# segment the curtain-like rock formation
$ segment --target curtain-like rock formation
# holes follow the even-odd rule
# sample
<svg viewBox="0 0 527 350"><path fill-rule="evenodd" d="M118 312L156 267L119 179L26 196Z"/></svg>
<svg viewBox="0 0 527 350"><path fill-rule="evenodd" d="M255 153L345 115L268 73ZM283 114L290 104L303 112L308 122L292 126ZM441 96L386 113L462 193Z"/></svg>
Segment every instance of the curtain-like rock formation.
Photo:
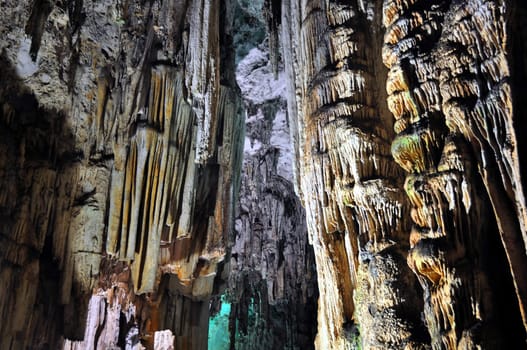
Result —
<svg viewBox="0 0 527 350"><path fill-rule="evenodd" d="M390 1L384 1L383 20L387 30L384 38L383 61L390 70L387 85L389 106L396 120L394 127L398 135L391 146L394 159L410 174L406 179L405 188L413 207L411 214L414 225L411 235L411 249L409 264L419 277L425 293L425 316L434 349L481 348L512 348L523 337L511 301L504 302L500 288L509 288L511 274L525 325L526 261L525 204L519 171L517 142L514 127L507 38L506 17L509 4L498 1L435 2L413 1L402 6ZM503 247L511 270L504 269L500 277L494 269L497 265L503 268ZM498 234L504 247L496 246Z"/></svg>
<svg viewBox="0 0 527 350"><path fill-rule="evenodd" d="M207 0L98 1L88 0L3 0L0 4L0 349L134 349L145 348L205 349L210 311L230 276L232 288L231 347L245 348L248 340L262 347L307 348L313 336L311 313L315 296L311 255L304 232L313 246L319 292L316 349L525 349L527 319L527 218L525 202L527 140L521 134L527 126L525 87L527 79L527 7L522 0L264 0L259 2ZM269 59L262 52L250 70L266 70L252 87L263 99L248 98L249 122L243 183L240 187L243 132L242 102L235 80L234 22L246 28L235 35L264 35L245 18L235 18L236 9L262 15L268 32ZM280 124L289 124L293 159L283 156L285 132ZM284 64L287 108L271 75L284 80L280 64ZM257 39L238 40L239 55ZM240 209L237 225L232 222L238 194ZM266 84L274 87L272 104L267 100ZM287 162L293 163L293 177L284 171Z"/></svg>
<svg viewBox="0 0 527 350"><path fill-rule="evenodd" d="M525 15L524 5L500 1L349 1L284 1L281 12L282 42L289 79L289 105L296 151L297 187L306 207L308 227L315 251L320 292L317 348L354 348L353 324L358 323L364 348L392 349L432 347L438 349L499 348L525 346L525 333L520 316L524 314L526 260L525 241L525 204L519 162L520 157L514 127L522 124L522 110L513 108L521 87L511 83L511 66L524 77L524 54L518 44L525 35L511 31ZM405 261L409 247L408 264L415 273L422 288L417 287ZM409 173L403 186L402 175L393 160ZM420 320L420 312L424 312L425 324ZM276 29L274 17L269 26ZM510 302L516 293L518 302Z"/></svg>
<svg viewBox="0 0 527 350"><path fill-rule="evenodd" d="M237 79L247 108L245 147L239 205L231 254L231 270L229 287L231 303L231 349L313 349L316 330L316 281L313 248L308 244L304 210L294 192L292 180L292 152L289 135L289 122L284 98L285 92L285 75L282 69L275 80L268 53L255 47L237 66Z"/></svg>
<svg viewBox="0 0 527 350"><path fill-rule="evenodd" d="M174 336L174 346L179 349L206 349L209 298L225 286L228 268L224 259L234 206L234 188L238 184L243 124L238 94L235 88L231 28L233 18L231 2L216 1L39 1L28 2L7 1L2 3L1 85L0 144L1 279L0 312L2 323L0 339L1 349L58 348L62 336L84 342L66 342L66 348L98 348L151 346L172 339L164 333L154 336L156 330L170 329Z"/></svg>
<svg viewBox="0 0 527 350"><path fill-rule="evenodd" d="M363 345L367 348L390 349L419 348L421 343L426 341L426 333L420 323L420 300L414 276L406 264L409 221L404 214L408 208L402 189L401 172L390 157L391 117L384 104L377 102L385 99L382 75L386 73L379 61L372 58L380 54L380 3L362 4L347 4L339 2L307 1L300 6L294 1L284 2L282 14L285 60L294 63L289 65L291 115L296 116L294 130L297 143L299 189L305 205L310 238L315 248L320 294L318 314L319 326L316 345L320 349L337 349L352 348L356 342L356 324L359 319Z"/></svg>

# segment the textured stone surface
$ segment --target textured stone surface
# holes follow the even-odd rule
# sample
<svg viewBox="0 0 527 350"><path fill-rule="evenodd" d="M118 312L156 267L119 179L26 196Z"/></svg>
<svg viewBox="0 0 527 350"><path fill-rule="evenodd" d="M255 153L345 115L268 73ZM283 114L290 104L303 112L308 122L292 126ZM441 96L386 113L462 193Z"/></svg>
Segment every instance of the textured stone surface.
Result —
<svg viewBox="0 0 527 350"><path fill-rule="evenodd" d="M205 349L210 309L216 309L233 263L232 286L231 347L308 348L313 336L314 275L305 229L314 251L319 292L316 349L520 349L526 347L527 262L526 155L527 101L524 88L527 77L527 6L520 0L376 0L344 1L321 0L197 1L4 0L0 2L0 238L0 349L118 349ZM269 54L254 51L253 63L239 66L250 115L245 142L244 183L240 186L243 133L242 103L234 78L233 22L237 37L262 36L261 25L267 26ZM240 209L236 227L232 219L238 194ZM237 55L259 39L249 37Z"/></svg>
<svg viewBox="0 0 527 350"><path fill-rule="evenodd" d="M289 119L286 111L285 92L285 73L280 69L276 81L268 51L255 48L238 64L236 77L247 109L244 157L239 202L239 211L235 223L235 232L231 254L231 273L229 279L229 298L231 302L231 338L236 349L313 349L316 326L316 310L317 292L313 248L309 245L304 211L294 191L292 180L292 151L289 134Z"/></svg>
<svg viewBox="0 0 527 350"><path fill-rule="evenodd" d="M420 300L415 278L405 262L409 223L404 213L409 209L402 190L401 172L390 157L391 116L382 101L385 97L382 77L385 71L379 61L372 58L380 54L380 3L347 5L339 2L309 1L298 7L296 2L285 2L282 11L282 20L286 62L291 60L293 64L286 65L291 83L289 90L290 114L296 116L292 121L298 156L297 170L298 188L306 208L308 229L315 251L320 293L318 317L317 349L342 349L355 347L356 323L360 323L363 347L382 349L419 348L421 342L426 341L426 333L419 320Z"/></svg>
<svg viewBox="0 0 527 350"><path fill-rule="evenodd" d="M522 102L512 100L523 89L521 83L512 84L510 66L523 77L525 54L518 46L524 35L518 24L525 15L524 6L511 2L478 0L464 1L361 1L348 3L337 1L287 1L282 3L281 20L285 64L289 77L289 105L296 158L296 186L306 207L308 227L315 251L320 292L317 348L355 348L354 323L358 323L364 348L384 349L419 348L449 349L525 347L525 331L519 315L524 315L525 284L525 205L519 161L525 149L523 141L516 139L514 128L523 125ZM420 289L409 272L405 259L418 278ZM394 162L409 174L403 184L403 175ZM519 303L511 302L516 293Z"/></svg>
<svg viewBox="0 0 527 350"><path fill-rule="evenodd" d="M525 202L520 181L517 144L514 130L510 74L507 50L506 12L509 4L495 1L439 2L433 4L417 1L400 4L386 0L383 9L383 20L387 30L384 38L383 61L389 69L387 84L389 106L396 120L394 128L398 135L391 146L394 158L410 175L406 177L405 188L413 207L411 214L414 224L411 235L411 249L408 262L418 276L425 293L425 316L434 349L480 348L505 348L518 346L523 337L514 308L514 303L502 300L503 288L510 293L510 272L519 301L519 309L524 316L525 284ZM497 245L498 231L510 268L509 273L503 263L503 250ZM497 266L503 270L501 276L496 275ZM505 322L510 325L504 329L500 328Z"/></svg>
<svg viewBox="0 0 527 350"><path fill-rule="evenodd" d="M0 196L1 230L0 281L5 287L0 293L1 349L20 349L28 346L58 348L61 336L85 342L65 345L80 348L136 346L140 340L148 349L171 340L165 333L153 336L157 330L171 329L177 349L206 349L209 297L221 291L226 281L226 242L232 226L233 201L241 160L243 118L233 76L233 58L231 42L232 3L220 1L138 1L32 1L3 1L0 25L2 37L0 103Z"/></svg>

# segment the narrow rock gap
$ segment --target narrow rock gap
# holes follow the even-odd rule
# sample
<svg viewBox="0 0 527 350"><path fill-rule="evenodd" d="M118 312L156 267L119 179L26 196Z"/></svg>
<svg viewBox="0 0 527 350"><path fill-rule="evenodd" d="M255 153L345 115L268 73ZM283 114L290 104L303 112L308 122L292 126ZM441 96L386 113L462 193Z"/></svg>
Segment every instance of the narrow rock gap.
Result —
<svg viewBox="0 0 527 350"><path fill-rule="evenodd" d="M293 158L285 96L285 75L282 62L277 62L277 71L274 70L267 39L260 34L265 31L262 2L239 1L236 10L234 46L237 60L236 79L244 102L246 114L244 158L241 170L241 186L232 241L229 286L226 294L217 299L216 314L212 317L209 332L209 349L219 350L298 349L314 349L314 339L316 332L316 312L317 290L313 248L308 242L304 211L293 189Z"/></svg>
<svg viewBox="0 0 527 350"><path fill-rule="evenodd" d="M526 105L526 4L510 0L256 0L0 0L0 333L0 349L127 350L399 349L430 350L525 348L527 321L527 210L525 206Z"/></svg>

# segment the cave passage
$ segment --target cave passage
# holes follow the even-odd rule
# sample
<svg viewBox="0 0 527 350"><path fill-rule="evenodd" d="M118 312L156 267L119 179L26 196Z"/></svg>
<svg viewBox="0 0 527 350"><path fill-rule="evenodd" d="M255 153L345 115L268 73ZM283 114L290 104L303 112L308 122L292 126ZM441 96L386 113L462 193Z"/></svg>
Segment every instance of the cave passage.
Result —
<svg viewBox="0 0 527 350"><path fill-rule="evenodd" d="M206 0L2 0L0 22L0 346L1 350L152 350L316 350L395 350L524 349L527 345L527 209L525 203L525 159L527 143L521 135L526 124L527 5L513 0Z"/></svg>

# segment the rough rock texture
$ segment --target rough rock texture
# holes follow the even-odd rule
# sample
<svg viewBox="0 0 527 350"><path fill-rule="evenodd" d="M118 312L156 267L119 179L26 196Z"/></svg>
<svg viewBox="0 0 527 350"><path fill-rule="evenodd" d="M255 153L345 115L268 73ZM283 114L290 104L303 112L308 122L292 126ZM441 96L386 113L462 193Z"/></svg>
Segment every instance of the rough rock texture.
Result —
<svg viewBox="0 0 527 350"><path fill-rule="evenodd" d="M230 260L234 263L231 328L234 347L240 329L239 347L309 347L314 280L302 213L292 187L305 208L307 234L313 246L319 290L316 349L523 349L527 335L527 211L525 203L527 140L521 134L527 127L527 51L527 2L508 0L302 0L224 1L0 0L0 349L134 349L145 348L204 349L212 297L221 293L228 278ZM251 84L244 182L239 188L243 139L242 103L234 78L233 22L237 10L256 15L261 12L268 32L269 56L253 60L266 72ZM241 190L238 240L229 253L235 203ZM271 72L281 80L280 61L284 63L288 109L280 99L282 87L271 79ZM286 157L282 123L289 124L294 159ZM286 166L293 162L293 186Z"/></svg>
<svg viewBox="0 0 527 350"><path fill-rule="evenodd" d="M524 141L516 139L515 133L525 124L520 96L524 88L518 77L525 77L524 31L519 24L525 17L525 6L512 2L476 0L468 1L299 1L282 1L281 24L276 26L276 17L268 21L270 29L281 27L283 51L289 78L288 98L296 157L296 186L305 205L309 232L315 251L320 292L317 349L344 349L356 347L355 329L357 322L363 347L369 349L432 348L436 349L515 348L525 347L525 314L526 262L525 205L519 161L525 150ZM408 267L414 271L420 283L419 288ZM404 183L401 168L409 173Z"/></svg>
<svg viewBox="0 0 527 350"><path fill-rule="evenodd" d="M409 219L404 214L408 208L402 188L402 173L390 156L391 116L383 103L377 102L385 99L382 75L386 73L379 61L370 59L380 54L380 3L355 6L338 2L308 1L299 6L296 2L285 2L282 11L285 60L294 63L289 65L291 114L298 117L292 122L298 155L298 187L305 204L310 237L315 250L320 293L318 317L317 349L353 348L356 344L356 322L360 323L363 344L365 348L387 349L418 348L427 335L420 323L420 300L415 277L405 262L408 240Z"/></svg>
<svg viewBox="0 0 527 350"><path fill-rule="evenodd" d="M235 223L235 233L231 254L231 270L229 287L231 306L231 349L313 349L316 330L316 309L317 291L313 248L308 243L304 211L294 191L292 180L292 151L289 134L289 119L286 111L285 92L285 75L282 69L275 80L268 52L255 47L238 65L236 76L247 108L245 146L238 214Z"/></svg>
<svg viewBox="0 0 527 350"><path fill-rule="evenodd" d="M510 59L507 23L516 19L507 17L512 9L505 1L471 1L461 2L439 1L432 3L412 1L402 4L385 0L382 19L387 29L384 39L383 61L389 69L387 85L389 107L396 120L394 128L398 135L392 145L392 153L396 161L408 172L405 188L413 207L411 214L414 224L411 234L411 249L408 262L418 276L425 293L425 316L434 349L497 348L515 347L524 336L511 300L503 300L503 288L510 288L511 273L524 325L526 325L525 306L527 293L526 218L524 194L521 183L518 149L514 127L510 71ZM503 248L509 263L510 272L503 265ZM501 237L502 247L498 247L497 236ZM502 269L501 275L497 275L496 266Z"/></svg>
<svg viewBox="0 0 527 350"><path fill-rule="evenodd" d="M85 340L80 344L66 342L66 347L91 348L97 344L105 348L141 343L148 348L167 339L166 333L154 336L156 330L171 329L176 349L206 349L209 299L226 282L225 250L233 213L233 189L238 181L243 123L234 77L231 30L233 5L227 1L37 1L2 1L0 61L0 134L0 282L3 287L0 292L0 349L57 348L62 337Z"/></svg>

